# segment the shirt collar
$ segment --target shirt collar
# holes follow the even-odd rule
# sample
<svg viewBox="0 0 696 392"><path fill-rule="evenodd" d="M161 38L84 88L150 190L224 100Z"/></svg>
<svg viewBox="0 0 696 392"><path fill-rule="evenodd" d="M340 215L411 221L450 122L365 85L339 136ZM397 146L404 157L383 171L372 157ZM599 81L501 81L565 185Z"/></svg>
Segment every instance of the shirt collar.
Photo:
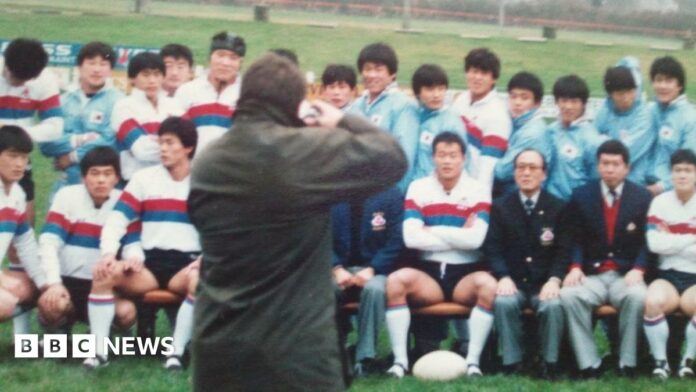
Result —
<svg viewBox="0 0 696 392"><path fill-rule="evenodd" d="M606 185L604 181L600 181L601 186L602 194L604 198L608 198L611 197L610 191L608 186ZM616 198L620 200L622 193L625 182L625 181L619 184L614 190L616 194Z"/></svg>
<svg viewBox="0 0 696 392"><path fill-rule="evenodd" d="M398 89L398 83L395 81L387 85L387 87L370 103L369 91L367 90L364 91L363 94L367 107L373 106L394 91Z"/></svg>
<svg viewBox="0 0 696 392"><path fill-rule="evenodd" d="M520 191L519 192L520 201L524 207L524 204L527 199L531 199L533 203L533 206L536 206L537 203L540 195L540 190L530 197L528 197Z"/></svg>

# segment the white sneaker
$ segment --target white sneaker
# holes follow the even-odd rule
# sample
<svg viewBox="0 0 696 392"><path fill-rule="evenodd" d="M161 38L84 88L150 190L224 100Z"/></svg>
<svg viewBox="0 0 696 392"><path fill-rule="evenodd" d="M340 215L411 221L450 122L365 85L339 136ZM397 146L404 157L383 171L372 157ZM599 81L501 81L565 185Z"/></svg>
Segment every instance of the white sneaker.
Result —
<svg viewBox="0 0 696 392"><path fill-rule="evenodd" d="M482 375L479 365L475 364L469 364L467 367L467 376L470 377L481 377Z"/></svg>
<svg viewBox="0 0 696 392"><path fill-rule="evenodd" d="M183 365L180 357L176 355L174 355L167 357L164 366L165 369L173 371L178 371L183 369Z"/></svg>
<svg viewBox="0 0 696 392"><path fill-rule="evenodd" d="M671 371L669 366L666 360L659 360L655 362L654 368L652 372L653 377L662 380L666 380L669 378Z"/></svg>
<svg viewBox="0 0 696 392"><path fill-rule="evenodd" d="M404 377L407 371L406 367L405 367L399 363L394 363L394 365L388 369L386 373L390 376L394 378L400 379Z"/></svg>
<svg viewBox="0 0 696 392"><path fill-rule="evenodd" d="M94 356L96 357L90 358L86 358L83 362L83 367L88 370L93 370L99 368L105 367L109 365L109 362L107 358L99 355Z"/></svg>
<svg viewBox="0 0 696 392"><path fill-rule="evenodd" d="M680 367L678 371L678 376L681 378L693 378L694 376L693 365L693 360L691 359L687 359Z"/></svg>

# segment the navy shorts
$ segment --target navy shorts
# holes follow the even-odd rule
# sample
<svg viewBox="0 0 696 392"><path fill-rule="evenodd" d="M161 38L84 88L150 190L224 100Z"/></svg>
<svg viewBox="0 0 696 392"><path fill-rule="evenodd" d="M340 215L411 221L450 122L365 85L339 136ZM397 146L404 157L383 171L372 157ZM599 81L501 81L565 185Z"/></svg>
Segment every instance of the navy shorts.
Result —
<svg viewBox="0 0 696 392"><path fill-rule="evenodd" d="M696 285L696 274L678 271L670 269L671 270L659 270L658 274L658 278L666 280L674 286L680 295L685 291L691 287Z"/></svg>
<svg viewBox="0 0 696 392"><path fill-rule="evenodd" d="M411 265L411 267L426 273L436 281L442 290L444 295L445 301L451 301L453 297L453 291L462 278L471 273L485 270L483 263L459 264L451 264L429 261L420 261Z"/></svg>
<svg viewBox="0 0 696 392"><path fill-rule="evenodd" d="M76 321L88 322L88 299L92 284L92 280L62 276L61 278L63 284L69 293L73 308L73 312L68 321L72 324Z"/></svg>
<svg viewBox="0 0 696 392"><path fill-rule="evenodd" d="M152 272L157 280L158 284L161 289L166 289L170 280L177 273L196 259L200 254L196 252L182 252L174 250L169 250L154 249L150 250L145 250L145 267Z"/></svg>

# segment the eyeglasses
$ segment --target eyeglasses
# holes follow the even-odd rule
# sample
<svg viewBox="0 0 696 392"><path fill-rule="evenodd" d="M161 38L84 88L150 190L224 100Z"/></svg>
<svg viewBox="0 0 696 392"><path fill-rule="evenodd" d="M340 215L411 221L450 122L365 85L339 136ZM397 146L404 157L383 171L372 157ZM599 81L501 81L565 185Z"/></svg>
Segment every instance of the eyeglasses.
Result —
<svg viewBox="0 0 696 392"><path fill-rule="evenodd" d="M519 164L515 166L515 169L522 172L526 170L532 171L533 172L538 171L543 169L543 167L538 165L531 165Z"/></svg>

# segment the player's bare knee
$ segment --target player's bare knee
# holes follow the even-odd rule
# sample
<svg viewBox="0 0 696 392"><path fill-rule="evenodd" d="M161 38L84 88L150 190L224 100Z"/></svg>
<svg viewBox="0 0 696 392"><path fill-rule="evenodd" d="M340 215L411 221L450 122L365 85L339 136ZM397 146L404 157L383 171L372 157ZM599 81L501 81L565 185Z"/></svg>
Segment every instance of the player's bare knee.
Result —
<svg viewBox="0 0 696 392"><path fill-rule="evenodd" d="M187 294L191 296L195 296L198 284L198 277L197 275L194 277L190 277L188 282L187 289Z"/></svg>
<svg viewBox="0 0 696 392"><path fill-rule="evenodd" d="M13 315L17 304L16 298L15 301L4 301L0 300L0 321L3 321L12 318Z"/></svg>

